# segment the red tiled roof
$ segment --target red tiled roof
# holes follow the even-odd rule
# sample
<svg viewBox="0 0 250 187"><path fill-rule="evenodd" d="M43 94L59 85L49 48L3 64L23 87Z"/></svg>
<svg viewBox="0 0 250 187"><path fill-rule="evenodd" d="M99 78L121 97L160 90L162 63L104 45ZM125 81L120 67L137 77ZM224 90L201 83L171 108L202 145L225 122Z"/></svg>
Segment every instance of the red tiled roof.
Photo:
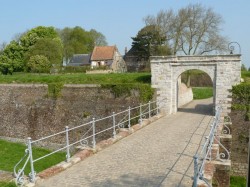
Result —
<svg viewBox="0 0 250 187"><path fill-rule="evenodd" d="M91 58L92 61L103 60L109 60L113 59L115 50L116 50L116 47L114 46L96 46L93 51Z"/></svg>

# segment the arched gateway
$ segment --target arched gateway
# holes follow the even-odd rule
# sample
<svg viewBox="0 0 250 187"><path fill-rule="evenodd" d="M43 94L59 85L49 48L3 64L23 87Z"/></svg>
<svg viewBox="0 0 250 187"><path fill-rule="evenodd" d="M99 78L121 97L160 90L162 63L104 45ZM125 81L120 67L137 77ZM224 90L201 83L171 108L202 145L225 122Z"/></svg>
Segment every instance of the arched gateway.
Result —
<svg viewBox="0 0 250 187"><path fill-rule="evenodd" d="M201 70L207 73L210 77L213 83L214 96L214 106L221 105L223 109L223 113L226 114L230 112L231 104L232 99L230 91L232 88L232 86L240 83L241 73L241 60L240 55L210 55L208 56L167 56L161 57L159 56L151 57L150 61L151 63L152 87L156 89L157 93L157 100L163 102L159 102L162 108L163 112L167 114L171 114L177 112L177 81L179 76L184 72L188 70L196 69Z"/></svg>

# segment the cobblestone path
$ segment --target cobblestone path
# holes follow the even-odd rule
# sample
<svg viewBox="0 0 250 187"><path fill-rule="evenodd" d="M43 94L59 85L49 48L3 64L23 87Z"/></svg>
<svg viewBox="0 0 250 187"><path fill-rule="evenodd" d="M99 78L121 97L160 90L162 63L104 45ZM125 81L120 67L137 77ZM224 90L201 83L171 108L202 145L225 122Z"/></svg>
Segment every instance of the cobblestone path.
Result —
<svg viewBox="0 0 250 187"><path fill-rule="evenodd" d="M109 147L64 171L48 179L39 181L36 186L41 187L130 187L156 187L160 186L173 187L192 187L193 163L193 156L200 149L204 139L203 137L208 133L209 125L212 119L211 113L212 107L212 99L207 99L192 102L179 110L176 114L167 116L160 119Z"/></svg>

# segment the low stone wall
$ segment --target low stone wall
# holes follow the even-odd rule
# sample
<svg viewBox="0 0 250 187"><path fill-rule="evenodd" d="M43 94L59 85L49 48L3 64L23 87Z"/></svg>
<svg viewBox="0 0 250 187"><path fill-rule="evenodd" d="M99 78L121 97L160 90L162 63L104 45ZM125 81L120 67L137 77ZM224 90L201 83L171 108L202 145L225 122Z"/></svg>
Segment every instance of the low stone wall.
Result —
<svg viewBox="0 0 250 187"><path fill-rule="evenodd" d="M248 168L248 164L246 163L242 163L232 162L232 169L231 171L232 175L241 176L246 177L247 175Z"/></svg>
<svg viewBox="0 0 250 187"><path fill-rule="evenodd" d="M111 70L92 70L90 71L86 71L86 74L106 74L113 73L113 71Z"/></svg>
<svg viewBox="0 0 250 187"><path fill-rule="evenodd" d="M182 83L179 85L178 94L178 107L180 107L192 101L193 99L193 95L192 88L188 88L184 83Z"/></svg>

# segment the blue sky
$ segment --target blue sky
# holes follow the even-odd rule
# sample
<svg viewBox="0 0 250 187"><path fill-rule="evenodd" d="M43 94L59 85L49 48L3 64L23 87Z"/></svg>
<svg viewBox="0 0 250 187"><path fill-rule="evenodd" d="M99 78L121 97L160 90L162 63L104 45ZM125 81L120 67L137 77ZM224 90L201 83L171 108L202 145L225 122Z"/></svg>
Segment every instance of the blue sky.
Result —
<svg viewBox="0 0 250 187"><path fill-rule="evenodd" d="M94 29L103 33L106 37L109 45L114 45L116 44L122 54L124 53L124 47L131 48L131 37L134 37L140 29L144 26L143 19L147 14L155 15L161 10L166 10L171 8L176 11L180 8L184 7L191 3L199 3L207 7L211 7L215 12L220 14L224 20L222 35L227 36L231 41L235 41L239 43L241 47L242 61L247 67L250 67L250 1L248 0L189 0L21 0L0 0L1 11L0 12L0 43L5 42L10 42L16 34L21 33L27 30L40 25L47 26L53 26L57 28L80 26L87 30Z"/></svg>

